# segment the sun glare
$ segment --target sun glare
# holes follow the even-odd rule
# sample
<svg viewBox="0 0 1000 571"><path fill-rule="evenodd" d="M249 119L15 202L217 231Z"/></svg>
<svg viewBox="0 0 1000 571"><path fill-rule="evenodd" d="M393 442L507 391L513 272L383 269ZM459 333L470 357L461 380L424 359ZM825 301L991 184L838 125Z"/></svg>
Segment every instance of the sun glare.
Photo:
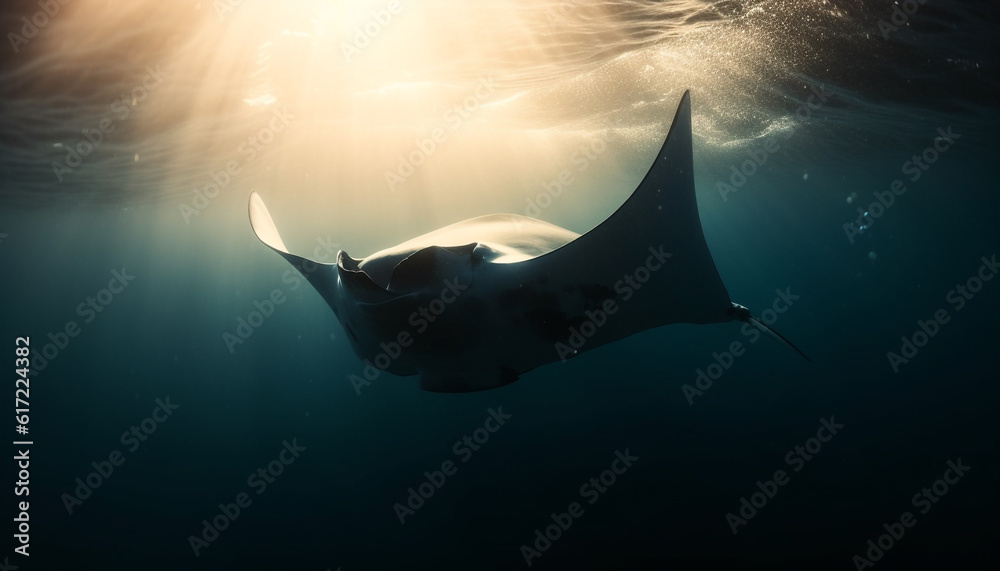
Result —
<svg viewBox="0 0 1000 571"><path fill-rule="evenodd" d="M158 186L155 193L167 200L192 205L241 200L252 190L265 194L280 214L283 199L305 205L309 214L339 212L360 219L404 219L412 231L484 213L525 211L525 197L572 168L580 150L599 142L610 149L572 184L581 199L545 214L551 221L577 228L588 227L593 194L612 209L646 168L648 159L627 150L656 151L683 89L696 88L699 109L716 104L712 116L725 116L718 102L737 98L728 85L755 72L745 61L758 43L747 34L704 26L680 41L669 36L669 14L635 16L616 14L604 3L511 0L476 4L426 0L300 0L218 0L192 5L133 2L124 7L83 0L71 6L58 34L47 34L53 54L82 61L115 52L128 62L117 66L119 86L136 80L124 76L152 65L166 77L143 101L135 101L129 127L146 146L139 149L135 180ZM74 52L74 46L97 44L102 37L104 53ZM633 26L665 21L667 27L636 34ZM696 111L695 134L713 130Z"/></svg>

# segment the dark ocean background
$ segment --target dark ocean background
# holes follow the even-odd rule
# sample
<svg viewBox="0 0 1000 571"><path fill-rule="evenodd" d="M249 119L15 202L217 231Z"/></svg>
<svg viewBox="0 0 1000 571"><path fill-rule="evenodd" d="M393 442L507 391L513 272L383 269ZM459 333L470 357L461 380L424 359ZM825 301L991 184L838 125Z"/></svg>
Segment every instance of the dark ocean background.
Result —
<svg viewBox="0 0 1000 571"><path fill-rule="evenodd" d="M31 437L30 497L14 496L17 446L5 444L3 569L39 570L280 569L527 569L522 550L575 500L585 511L530 567L537 569L850 569L905 511L917 520L874 565L876 569L996 569L1000 475L996 354L1000 340L1000 280L987 281L958 308L956 294L1000 249L997 167L998 23L995 2L903 2L893 30L890 0L471 2L390 2L171 2L74 0L42 18L44 2L6 1L0 13L0 269L0 333L10 380L15 379L15 337L30 336L33 361L28 436L4 428L11 441ZM655 156L684 89L692 92L695 170L701 219L716 265L733 299L760 315L785 290L798 297L773 325L813 358L810 363L766 337L752 343L737 325L668 325L536 370L502 389L466 394L423 393L415 379L383 374L358 394L348 378L364 369L327 304L250 231L246 206L251 191L261 193L292 251L330 261L340 248L359 258L456 221L494 212L526 213L581 233L598 224L629 196ZM393 507L450 459L458 469L402 526ZM242 492L253 502L196 557L189 541ZM888 357L940 309L951 319L896 373ZM727 518L779 469L790 478L734 535ZM736 340L747 348L691 405L683 390ZM579 489L626 451L638 459L591 505ZM911 500L959 460L970 469L923 515ZM70 515L64 499L116 450L124 460ZM843 426L797 473L785 456L807 442L830 417ZM438 127L448 136L400 185L385 180ZM224 341L276 289L285 299L241 345ZM176 408L135 451L122 436L168 398ZM454 447L501 408L510 418L471 456ZM286 442L306 448L264 490L247 477L280 458ZM856 220L898 178L908 188L861 233ZM16 500L30 500L30 558L14 553ZM958 135L915 182L905 163L944 139L938 129ZM719 192L733 171L770 144L767 160L734 192ZM201 209L190 206L232 160L239 172ZM74 168L67 149L97 138L101 124L110 129ZM559 195L530 210L563 170L574 176ZM117 294L103 293L115 271L135 277Z"/></svg>

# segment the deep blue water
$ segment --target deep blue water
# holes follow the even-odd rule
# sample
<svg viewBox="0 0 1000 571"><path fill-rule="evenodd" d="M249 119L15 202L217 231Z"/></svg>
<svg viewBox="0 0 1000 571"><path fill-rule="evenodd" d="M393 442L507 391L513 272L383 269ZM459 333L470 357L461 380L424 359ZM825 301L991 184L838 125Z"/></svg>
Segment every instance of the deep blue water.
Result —
<svg viewBox="0 0 1000 571"><path fill-rule="evenodd" d="M6 444L3 563L11 569L523 569L531 546L531 569L851 569L909 511L916 521L874 563L874 569L995 568L999 473L996 374L1000 280L992 280L998 247L996 10L991 3L927 1L893 31L890 1L744 1L407 3L355 54L343 50L372 19L384 18L389 2L252 2L219 12L213 3L104 3L75 0L24 41L11 40L41 8L34 2L8 2L2 10L0 184L0 342L10 349L8 378L15 379L15 338L31 337L30 433L8 441L30 437L30 484L16 484L18 446ZM415 378L382 374L358 394L349 378L364 371L343 329L320 296L251 233L245 207L251 191L262 193L291 250L332 260L331 243L358 258L455 221L495 212L523 213L563 170L573 181L534 216L581 233L597 225L620 205L647 171L684 89L693 92L695 167L700 216L717 268L732 298L760 315L785 295L774 327L812 357L809 363L771 339L748 337L737 324L669 325L534 370L507 387L464 395L423 392ZM449 137L396 189L385 177L437 127ZM413 514L396 507L449 460L456 469ZM240 344L225 340L276 289L284 301ZM240 170L204 208L184 209L232 160ZM30 501L30 557L14 553L18 501ZM110 129L79 165L63 171L69 152L105 120ZM535 539L574 503L584 512L547 547ZM250 500L217 536L202 535L223 506ZM734 191L725 192L734 168L765 152L767 159ZM588 481L621 464L616 451L634 458L604 491ZM486 81L491 86L466 115L448 113ZM477 449L460 442L485 426L497 427ZM257 148L248 139L277 124L284 127ZM699 371L722 373L695 395ZM918 178L911 162L938 144ZM750 512L759 483L774 495ZM126 434L154 416L146 440ZM903 363L903 337L923 345ZM827 99L797 116L820 86ZM269 483L254 473L269 466L278 474ZM948 462L970 467L956 481ZM599 138L607 149L581 160ZM744 354L723 355L737 341ZM97 489L76 489L89 476Z"/></svg>

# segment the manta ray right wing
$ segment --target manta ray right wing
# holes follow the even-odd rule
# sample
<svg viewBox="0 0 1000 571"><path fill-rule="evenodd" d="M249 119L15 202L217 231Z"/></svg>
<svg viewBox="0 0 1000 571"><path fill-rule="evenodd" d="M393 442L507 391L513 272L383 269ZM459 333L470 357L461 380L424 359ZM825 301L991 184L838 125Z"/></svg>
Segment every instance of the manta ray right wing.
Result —
<svg viewBox="0 0 1000 571"><path fill-rule="evenodd" d="M610 316L587 342L591 347L617 340L648 328L674 323L708 324L740 320L751 324L810 360L807 356L779 333L753 317L745 307L733 303L721 279L705 240L699 216L694 182L690 93L686 91L682 97L665 141L645 177L621 207L597 227L550 253L519 263L521 283L544 282L549 291L566 292L582 284L591 284L589 297L557 319L564 331L567 324L578 327L591 318L596 308L604 306L592 293L601 291L606 299L614 299L616 315Z"/></svg>
<svg viewBox="0 0 1000 571"><path fill-rule="evenodd" d="M702 231L694 185L690 93L684 92L665 141L648 173L621 207L597 227L552 252L518 264L522 281L546 280L552 290L558 291L574 284L592 284L594 291L602 291L620 307L622 315L611 317L598 342L608 342L648 328L671 323L718 323L735 319L728 312L733 304L716 268Z"/></svg>

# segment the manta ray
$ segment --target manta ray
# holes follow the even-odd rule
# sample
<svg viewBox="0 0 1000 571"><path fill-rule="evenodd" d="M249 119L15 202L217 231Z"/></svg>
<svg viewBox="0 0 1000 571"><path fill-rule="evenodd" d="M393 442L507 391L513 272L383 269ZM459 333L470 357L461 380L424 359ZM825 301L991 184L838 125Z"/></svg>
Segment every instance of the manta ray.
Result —
<svg viewBox="0 0 1000 571"><path fill-rule="evenodd" d="M808 357L730 298L709 251L700 222L694 185L690 93L684 92L665 141L649 171L628 199L606 220L582 235L540 220L513 214L490 214L455 223L357 260L340 250L336 263L320 263L288 252L262 199L255 191L249 199L249 221L257 237L298 269L329 305L341 323L356 354L369 366L401 376L418 375L421 389L438 392L470 392L504 386L542 365L575 357L581 353L655 327L676 323L707 324L740 321L750 323Z"/></svg>

